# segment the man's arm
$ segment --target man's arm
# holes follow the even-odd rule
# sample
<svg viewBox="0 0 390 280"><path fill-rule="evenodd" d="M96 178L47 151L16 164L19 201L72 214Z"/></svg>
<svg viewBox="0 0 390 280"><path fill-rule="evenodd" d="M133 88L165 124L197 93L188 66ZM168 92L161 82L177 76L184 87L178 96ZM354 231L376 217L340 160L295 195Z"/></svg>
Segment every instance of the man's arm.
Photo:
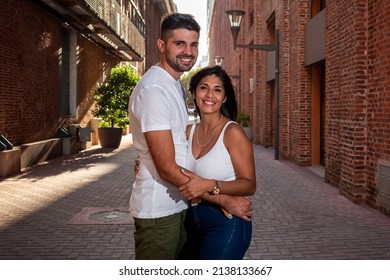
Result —
<svg viewBox="0 0 390 280"><path fill-rule="evenodd" d="M181 173L181 167L175 162L175 153L171 130L162 130L160 131L145 132L145 136L148 147L157 170L162 179L176 186L180 186L186 183L190 179ZM252 208L250 200L248 198L241 196L221 195L214 195L204 194L202 197L204 200L218 205L230 213L239 217L247 221L250 221L250 217L252 213Z"/></svg>
<svg viewBox="0 0 390 280"><path fill-rule="evenodd" d="M179 186L186 183L189 180L180 170L181 167L176 163L175 158L175 150L171 130L159 130L157 131L152 131L144 133L145 138L154 163L158 172L160 177L164 180L170 183L175 186Z"/></svg>

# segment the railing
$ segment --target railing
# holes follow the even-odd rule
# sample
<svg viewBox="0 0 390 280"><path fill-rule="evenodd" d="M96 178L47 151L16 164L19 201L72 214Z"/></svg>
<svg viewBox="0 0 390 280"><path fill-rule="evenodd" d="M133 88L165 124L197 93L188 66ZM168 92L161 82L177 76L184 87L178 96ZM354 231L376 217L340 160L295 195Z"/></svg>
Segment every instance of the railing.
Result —
<svg viewBox="0 0 390 280"><path fill-rule="evenodd" d="M145 22L141 14L133 1L129 0L125 1L125 4L119 5L117 0L84 0L97 15L101 19L117 33L122 40L133 47L140 54L144 53Z"/></svg>

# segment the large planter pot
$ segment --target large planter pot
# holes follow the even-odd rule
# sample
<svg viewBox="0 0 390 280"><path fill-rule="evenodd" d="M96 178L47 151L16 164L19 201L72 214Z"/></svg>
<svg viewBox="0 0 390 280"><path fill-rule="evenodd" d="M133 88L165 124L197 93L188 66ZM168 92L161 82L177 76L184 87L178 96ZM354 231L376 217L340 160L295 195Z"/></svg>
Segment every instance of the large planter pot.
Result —
<svg viewBox="0 0 390 280"><path fill-rule="evenodd" d="M123 127L122 135L127 135L131 133L131 129L130 125L126 125L128 126Z"/></svg>
<svg viewBox="0 0 390 280"><path fill-rule="evenodd" d="M122 128L113 128L110 127L106 128L98 128L98 134L100 145L104 148L118 148L121 142L122 134Z"/></svg>
<svg viewBox="0 0 390 280"><path fill-rule="evenodd" d="M243 129L249 140L252 141L253 137L253 135L251 127L243 127Z"/></svg>

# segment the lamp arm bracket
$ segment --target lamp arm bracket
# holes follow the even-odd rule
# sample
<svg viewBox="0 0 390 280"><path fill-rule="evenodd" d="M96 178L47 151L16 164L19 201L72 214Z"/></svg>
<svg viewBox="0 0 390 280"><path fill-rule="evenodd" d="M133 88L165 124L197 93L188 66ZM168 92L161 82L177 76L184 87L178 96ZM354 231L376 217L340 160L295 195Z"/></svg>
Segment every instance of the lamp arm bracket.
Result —
<svg viewBox="0 0 390 280"><path fill-rule="evenodd" d="M260 45L236 45L236 47L241 48L246 48L259 50L274 51L275 51L276 48L275 45L272 45L262 44Z"/></svg>

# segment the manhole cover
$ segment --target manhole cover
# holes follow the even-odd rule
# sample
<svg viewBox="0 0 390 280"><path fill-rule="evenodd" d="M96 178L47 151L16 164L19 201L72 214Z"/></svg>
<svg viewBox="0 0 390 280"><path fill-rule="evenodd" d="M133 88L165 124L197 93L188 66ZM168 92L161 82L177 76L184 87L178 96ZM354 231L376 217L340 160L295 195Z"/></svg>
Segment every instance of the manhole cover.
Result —
<svg viewBox="0 0 390 280"><path fill-rule="evenodd" d="M129 212L128 207L85 207L78 213L71 218L68 222L70 224L134 224L134 221L132 217Z"/></svg>
<svg viewBox="0 0 390 280"><path fill-rule="evenodd" d="M91 220L98 221L106 223L111 223L109 222L116 221L127 220L131 217L130 216L129 212L115 210L113 211L107 211L95 213L90 215L89 218Z"/></svg>

